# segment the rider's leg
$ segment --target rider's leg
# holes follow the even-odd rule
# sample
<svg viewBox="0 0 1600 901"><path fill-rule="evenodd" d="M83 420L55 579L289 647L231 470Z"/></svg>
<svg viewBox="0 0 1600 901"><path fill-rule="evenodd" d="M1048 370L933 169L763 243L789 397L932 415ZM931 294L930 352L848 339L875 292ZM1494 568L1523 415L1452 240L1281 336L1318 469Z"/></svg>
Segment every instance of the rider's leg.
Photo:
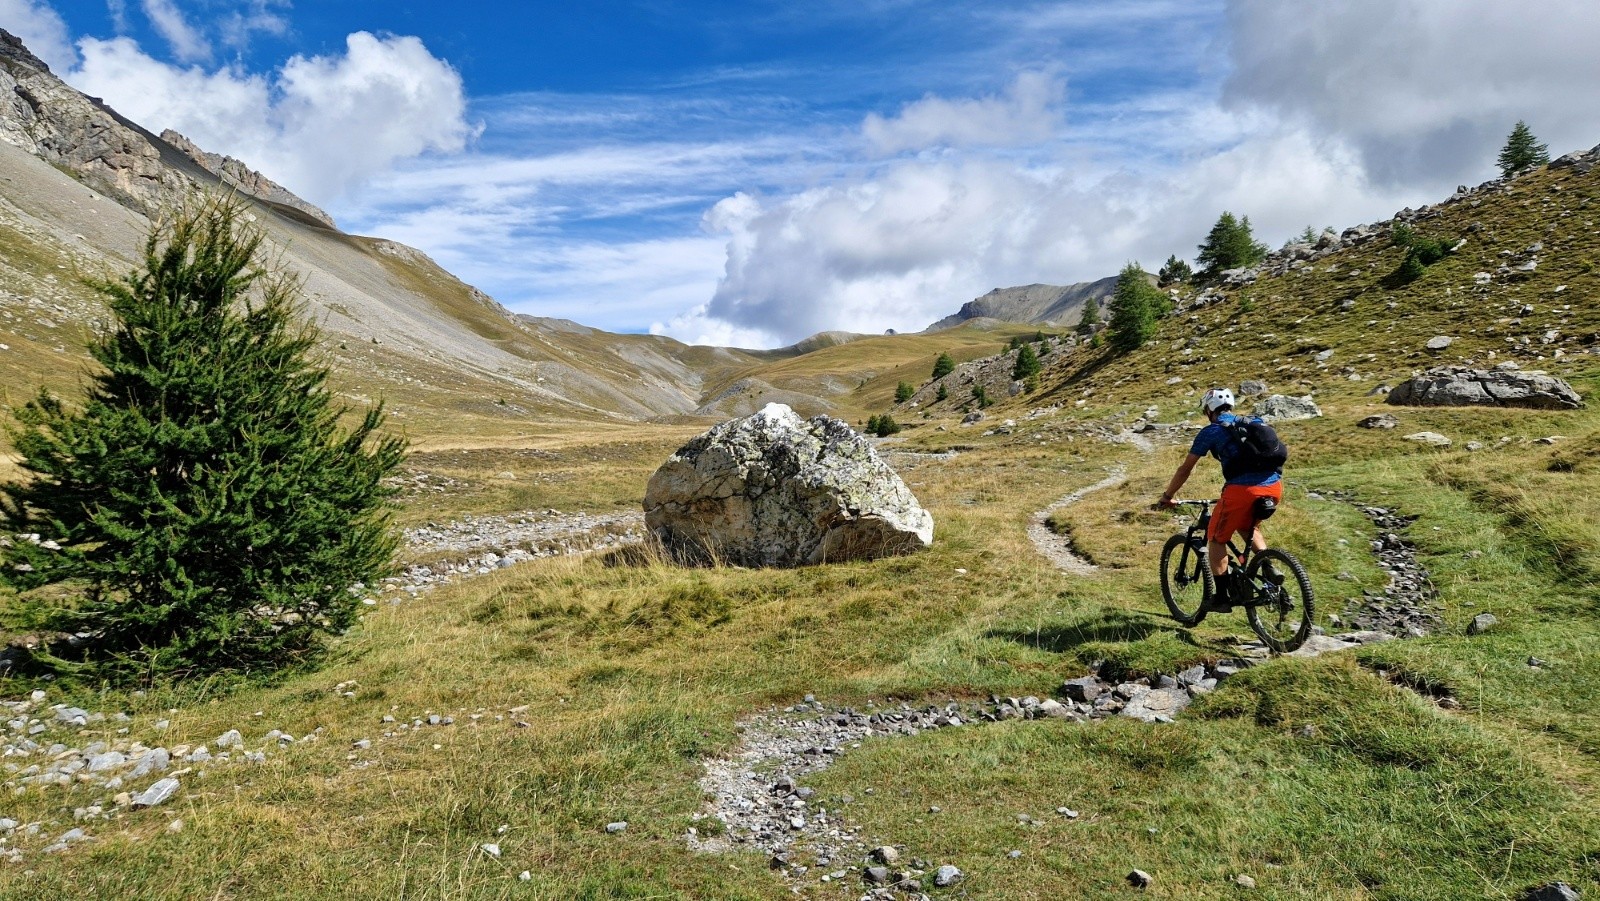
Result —
<svg viewBox="0 0 1600 901"><path fill-rule="evenodd" d="M1227 574L1229 562L1229 550L1225 542L1213 540L1208 540L1208 554L1213 575L1219 577Z"/></svg>

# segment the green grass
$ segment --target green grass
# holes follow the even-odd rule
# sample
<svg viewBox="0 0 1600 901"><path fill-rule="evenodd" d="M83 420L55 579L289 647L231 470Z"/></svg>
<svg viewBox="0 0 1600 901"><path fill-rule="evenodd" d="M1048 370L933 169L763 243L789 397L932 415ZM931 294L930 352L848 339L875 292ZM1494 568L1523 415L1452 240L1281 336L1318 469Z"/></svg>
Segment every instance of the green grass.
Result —
<svg viewBox="0 0 1600 901"><path fill-rule="evenodd" d="M598 559L535 562L373 611L324 671L234 690L56 695L100 710L129 709L131 734L150 742L203 741L239 725L253 745L269 727L322 735L253 766L218 767L186 781L174 804L93 827L94 844L0 872L6 898L140 897L787 897L758 857L692 855L678 839L699 807L699 759L734 748L739 716L811 692L832 703L1047 693L1097 660L1131 676L1229 655L1243 617L1214 617L1190 631L1161 616L1153 557L1173 518L1142 510L1182 451L1170 444L1150 454L1080 438L1041 449L1025 433L945 462L908 463L905 474L938 519L936 547L914 557L786 571L684 570ZM1272 536L1305 556L1319 588L1330 593L1382 582L1363 550L1369 523L1345 503L1305 500L1305 488L1347 489L1422 517L1411 530L1444 593L1447 627L1438 637L1368 647L1355 656L1275 661L1236 677L1171 726L1011 722L866 743L810 783L870 836L904 845L907 855L962 866L967 897L1032 898L1115 895L1132 867L1155 873L1154 897L1237 898L1233 875L1251 874L1264 897L1427 898L1505 897L1550 878L1596 887L1596 694L1600 684L1592 587L1575 584L1465 477L1501 484L1483 465L1451 474L1451 456L1398 447L1299 472ZM1086 579L1059 575L1033 552L1022 532L1029 510L1101 478L1109 454L1128 466L1129 482L1091 495L1058 515L1114 566ZM59 821L95 797L81 788L9 797L0 815ZM1600 473L1577 465L1546 519L1590 515ZM459 725L382 736L385 713L406 719L431 712L454 715ZM577 482L678 439L635 435ZM1524 444L1496 452L1509 471L1536 470L1556 449ZM1443 712L1397 683L1436 685L1461 700L1460 713ZM1467 618L1491 608L1505 627L1470 641L1460 634ZM475 849L490 840L506 851L497 862ZM1393 435L1360 432L1350 442L1392 442ZM349 679L358 683L354 700L330 691ZM624 836L605 836L602 825L629 820ZM1541 672L1525 666L1529 653L1550 661ZM1054 815L1060 805L1081 811L1075 822Z"/></svg>

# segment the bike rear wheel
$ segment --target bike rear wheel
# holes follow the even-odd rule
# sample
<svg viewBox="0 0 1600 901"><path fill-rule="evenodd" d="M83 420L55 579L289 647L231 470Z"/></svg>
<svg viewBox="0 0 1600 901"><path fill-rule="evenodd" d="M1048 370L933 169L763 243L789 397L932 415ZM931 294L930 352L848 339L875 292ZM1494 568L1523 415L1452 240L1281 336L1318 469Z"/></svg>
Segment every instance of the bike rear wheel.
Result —
<svg viewBox="0 0 1600 901"><path fill-rule="evenodd" d="M1163 548L1160 563L1161 586L1164 599L1172 617L1181 624L1188 626L1196 625L1205 618L1207 605L1215 590L1214 579L1204 555L1191 545L1187 535L1177 534L1170 537Z"/></svg>
<svg viewBox="0 0 1600 901"><path fill-rule="evenodd" d="M1248 603L1247 618L1253 630L1271 650L1282 653L1296 650L1309 637L1315 613L1315 599L1311 583L1300 562L1291 554L1274 548L1270 548L1255 555L1246 572L1250 599ZM1282 580L1281 584L1265 577L1264 570L1269 562Z"/></svg>

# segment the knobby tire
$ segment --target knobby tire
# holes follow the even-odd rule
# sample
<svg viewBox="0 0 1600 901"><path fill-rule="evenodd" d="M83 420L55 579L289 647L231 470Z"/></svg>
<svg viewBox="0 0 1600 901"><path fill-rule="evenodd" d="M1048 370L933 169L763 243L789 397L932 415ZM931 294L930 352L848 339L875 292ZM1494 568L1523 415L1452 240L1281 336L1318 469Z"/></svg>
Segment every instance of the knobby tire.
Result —
<svg viewBox="0 0 1600 901"><path fill-rule="evenodd" d="M1247 608L1247 618L1252 629L1271 650L1281 653L1290 652L1300 647L1310 635L1315 613L1315 597L1309 578L1300 562L1288 553L1272 547L1255 555L1249 565L1246 575L1254 599ZM1273 562L1275 569L1285 577L1282 586L1273 585L1260 572L1268 561Z"/></svg>
<svg viewBox="0 0 1600 901"><path fill-rule="evenodd" d="M1170 537L1163 548L1160 561L1161 590L1171 616L1182 625L1191 626L1199 624L1206 617L1207 605L1215 590L1214 578L1205 556L1189 545L1188 535L1177 534Z"/></svg>

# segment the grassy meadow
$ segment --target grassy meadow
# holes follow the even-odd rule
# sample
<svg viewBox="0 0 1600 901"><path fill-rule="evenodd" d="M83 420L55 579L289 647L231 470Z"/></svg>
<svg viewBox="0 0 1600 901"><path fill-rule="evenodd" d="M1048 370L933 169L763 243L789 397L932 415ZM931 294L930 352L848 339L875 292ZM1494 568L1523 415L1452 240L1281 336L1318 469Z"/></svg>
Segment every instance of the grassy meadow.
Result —
<svg viewBox="0 0 1600 901"><path fill-rule="evenodd" d="M900 471L938 520L935 547L914 557L785 571L677 570L629 554L532 562L373 609L322 670L244 689L194 685L145 693L49 688L52 700L132 716L59 741L81 744L123 728L150 745L198 744L238 727L253 750L270 728L317 738L270 751L266 763L227 762L192 771L172 803L89 826L93 841L0 870L4 898L780 898L791 892L758 855L695 855L680 840L701 807L700 760L736 747L740 716L812 692L830 705L1049 693L1099 659L1138 675L1226 657L1248 629L1242 615L1214 616L1190 631L1161 616L1155 554L1179 520L1146 508L1183 452L1177 437L1149 451L1104 441L1066 416L1022 422L1011 437L925 424L885 450L962 448L953 460L901 456ZM1583 450L1600 438L1596 414L1402 413L1409 422L1464 434L1569 435L1551 448L1518 439L1479 453L1417 448L1394 433L1351 428L1367 406L1355 403L1284 431L1311 459L1298 468L1272 536L1307 561L1325 613L1384 578L1365 549L1371 525L1346 503L1306 500L1310 489L1342 489L1421 518L1409 530L1442 593L1446 627L1436 636L1307 660L1278 658L1234 678L1172 725L1016 721L867 742L811 781L824 805L912 856L962 867L966 881L935 896L999 898L1119 897L1134 866L1156 876L1147 897L1501 898L1556 877L1594 891L1600 845L1600 636L1595 519L1600 473ZM512 440L424 445L411 464L460 478L461 494L417 499L402 519L543 506L605 508L638 496L649 471L693 429L663 426L540 436L538 456ZM1128 479L1057 513L1057 521L1101 571L1075 578L1054 571L1023 534L1028 515L1065 493L1100 480L1110 466L1126 467ZM0 801L0 815L65 831L73 808L103 800L84 786L27 790ZM806 884L807 896L856 898L860 883ZM1487 610L1503 622L1486 636L1464 638L1465 621ZM1403 684L1457 697L1461 709L1446 712ZM394 730L428 714L453 716L455 725ZM1216 475L1206 470L1186 493L1215 491Z"/></svg>

